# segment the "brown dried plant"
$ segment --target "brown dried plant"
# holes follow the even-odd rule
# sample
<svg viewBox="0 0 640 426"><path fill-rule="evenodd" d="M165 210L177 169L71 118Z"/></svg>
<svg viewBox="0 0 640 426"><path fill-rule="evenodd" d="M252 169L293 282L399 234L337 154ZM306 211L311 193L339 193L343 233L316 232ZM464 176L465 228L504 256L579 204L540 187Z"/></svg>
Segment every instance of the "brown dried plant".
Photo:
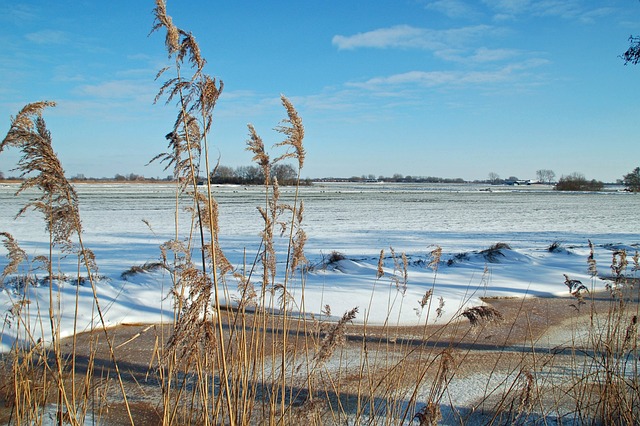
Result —
<svg viewBox="0 0 640 426"><path fill-rule="evenodd" d="M180 278L189 284L189 291L186 299L182 304L182 308L174 325L174 331L169 340L167 356L176 352L178 359L197 357L203 351L214 351L216 339L212 324L212 320L216 314L212 310L211 302L212 290L212 284L210 278L206 276L197 268L189 268L181 271Z"/></svg>
<svg viewBox="0 0 640 426"><path fill-rule="evenodd" d="M40 195L30 200L19 212L18 217L31 208L43 214L50 240L47 264L49 283L49 304L48 319L51 329L54 379L58 393L58 409L59 415L65 408L71 416L75 416L76 407L69 402L68 392L65 388L63 375L64 361L61 353L59 329L57 323L61 314L55 310L53 291L53 250L56 246L64 253L70 253L75 250L71 237L77 237L78 247L76 252L82 265L86 268L93 295L94 302L101 326L104 332L129 418L131 414L125 390L113 349L113 343L107 332L105 319L98 299L94 275L97 268L94 254L83 245L82 230L78 206L78 197L75 190L66 178L62 165L53 149L51 136L41 112L47 107L55 106L54 102L43 101L26 105L11 122L10 130L0 144L0 153L8 147L14 147L23 151L16 167L24 179L15 195L31 188L39 190Z"/></svg>
<svg viewBox="0 0 640 426"><path fill-rule="evenodd" d="M376 278L379 279L384 276L384 250L381 250L380 253L378 261L377 266Z"/></svg>
<svg viewBox="0 0 640 426"><path fill-rule="evenodd" d="M155 16L155 20L152 33L162 27L166 28L167 32L165 42L166 47L170 56L179 49L179 29L173 24L172 19L167 13L166 6L166 2L162 0L156 0L156 7L153 11Z"/></svg>
<svg viewBox="0 0 640 426"><path fill-rule="evenodd" d="M429 402L420 410L416 413L415 417L418 421L420 426L436 426L442 418L440 407L439 403Z"/></svg>
<svg viewBox="0 0 640 426"><path fill-rule="evenodd" d="M300 117L293 105L284 95L281 95L281 101L287 112L289 118L283 120L281 125L276 128L277 131L287 136L287 138L282 142L276 144L276 147L284 146L293 148L293 152L288 152L277 158L274 162L276 163L287 158L295 158L298 162L298 168L302 169L304 162L306 153L303 145L304 133L304 128Z"/></svg>
<svg viewBox="0 0 640 426"><path fill-rule="evenodd" d="M202 223L202 227L208 230L214 240L212 244L206 242L204 246L208 258L212 263L215 259L216 264L214 266L218 271L220 277L222 277L233 269L233 267L226 257L220 246L218 236L219 236L218 205L217 201L213 198L209 198L203 194L199 192L193 195L199 206L198 212L200 211L199 219ZM211 253L212 247L215 251L215 255Z"/></svg>
<svg viewBox="0 0 640 426"><path fill-rule="evenodd" d="M392 283L394 283L397 291L403 295L406 293L408 281L408 260L405 253L401 253L400 257L397 256L395 250L390 246L391 257L394 263L394 272L390 278Z"/></svg>
<svg viewBox="0 0 640 426"><path fill-rule="evenodd" d="M315 368L319 367L331 357L335 351L335 349L345 343L345 337L346 325L354 320L358 312L358 306L349 311L345 312L340 320L332 326L322 339L320 347L315 355L314 354L313 360L315 363Z"/></svg>
<svg viewBox="0 0 640 426"><path fill-rule="evenodd" d="M10 260L3 270L1 278L4 279L8 275L16 273L20 264L27 260L27 255L25 251L19 246L17 242L12 235L6 232L0 232L0 236L4 239L3 244L7 252L7 258Z"/></svg>
<svg viewBox="0 0 640 426"><path fill-rule="evenodd" d="M624 273L627 269L628 263L626 250L622 249L613 251L612 256L611 268L616 284L622 283L624 279Z"/></svg>
<svg viewBox="0 0 640 426"><path fill-rule="evenodd" d="M469 320L471 326L474 327L478 326L482 321L491 322L497 321L501 321L503 318L502 314L494 308L489 306L482 305L465 309L461 314L463 316Z"/></svg>
<svg viewBox="0 0 640 426"><path fill-rule="evenodd" d="M584 300L584 293L588 291L587 287L579 280L572 279L566 274L562 274L565 278L565 284L568 288L571 295L577 299L580 306L586 303Z"/></svg>
<svg viewBox="0 0 640 426"><path fill-rule="evenodd" d="M11 127L5 138L0 144L0 153L8 147L15 147L22 150L23 154L18 163L17 168L26 179L22 182L16 196L29 188L37 188L41 191L41 195L27 203L16 216L20 216L30 209L34 209L42 213L45 217L47 231L52 235L52 244L66 250L70 250L72 245L70 238L72 234L81 232L81 227L77 204L77 194L64 175L64 170L52 147L51 135L42 116L43 108L56 106L54 102L43 101L26 105L11 122Z"/></svg>
<svg viewBox="0 0 640 426"><path fill-rule="evenodd" d="M588 241L588 245L590 250L589 255L587 259L588 268L588 272L591 277L596 277L598 273L597 268L597 263L595 259L595 251L593 243L589 239Z"/></svg>
<svg viewBox="0 0 640 426"><path fill-rule="evenodd" d="M430 260L427 266L436 272L437 272L440 262L442 255L442 249L440 246L436 246L436 248L432 250L429 254L430 254Z"/></svg>

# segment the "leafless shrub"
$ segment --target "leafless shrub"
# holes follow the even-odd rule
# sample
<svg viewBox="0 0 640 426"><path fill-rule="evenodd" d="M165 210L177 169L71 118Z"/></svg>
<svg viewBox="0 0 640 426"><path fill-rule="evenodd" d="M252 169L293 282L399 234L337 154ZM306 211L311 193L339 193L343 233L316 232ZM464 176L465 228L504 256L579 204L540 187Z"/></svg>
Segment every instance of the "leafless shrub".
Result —
<svg viewBox="0 0 640 426"><path fill-rule="evenodd" d="M344 254L337 251L332 251L325 262L329 265L348 259L347 258Z"/></svg>
<svg viewBox="0 0 640 426"><path fill-rule="evenodd" d="M499 257L505 257L503 251L507 250L511 250L511 248L508 244L499 242L493 245L487 249L481 251L480 254L484 257L487 262L491 263L495 263L499 262Z"/></svg>
<svg viewBox="0 0 640 426"><path fill-rule="evenodd" d="M558 241L554 241L553 243L548 246L547 251L551 253L556 253L564 251L564 248L562 247L562 243Z"/></svg>

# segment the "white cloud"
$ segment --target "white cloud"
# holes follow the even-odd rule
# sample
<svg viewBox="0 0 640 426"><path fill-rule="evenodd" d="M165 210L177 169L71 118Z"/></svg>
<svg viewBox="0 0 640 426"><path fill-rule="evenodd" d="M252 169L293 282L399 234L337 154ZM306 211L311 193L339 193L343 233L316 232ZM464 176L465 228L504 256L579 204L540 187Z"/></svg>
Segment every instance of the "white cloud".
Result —
<svg viewBox="0 0 640 426"><path fill-rule="evenodd" d="M406 25L401 25L392 27L379 29L350 36L335 35L331 42L340 49L354 49L364 47L377 48L400 47L413 47L418 48L423 47L428 43L427 30L413 27Z"/></svg>
<svg viewBox="0 0 640 426"><path fill-rule="evenodd" d="M68 34L62 31L52 30L42 30L35 32L26 34L25 37L30 41L37 44L62 44L66 43L69 39Z"/></svg>
<svg viewBox="0 0 640 426"><path fill-rule="evenodd" d="M435 0L426 5L427 10L434 10L452 18L475 18L478 14L474 7L463 1L459 0Z"/></svg>
<svg viewBox="0 0 640 426"><path fill-rule="evenodd" d="M486 25L479 25L441 30L418 28L407 25L400 25L391 27L378 29L349 36L337 35L333 37L332 43L342 50L350 50L360 48L410 48L430 50L437 50L462 45L470 40L486 35L494 31L493 27Z"/></svg>
<svg viewBox="0 0 640 426"><path fill-rule="evenodd" d="M475 51L474 55L467 59L473 62L479 63L500 61L511 58L518 55L520 53L514 49L492 49L481 47Z"/></svg>
<svg viewBox="0 0 640 426"><path fill-rule="evenodd" d="M136 99L145 100L150 103L154 98L156 90L152 84L145 80L140 81L136 80L113 80L94 85L82 85L76 90L82 95L103 99Z"/></svg>
<svg viewBox="0 0 640 426"><path fill-rule="evenodd" d="M603 17L612 13L614 9L605 7L589 8L583 1L577 0L540 0L536 1L526 0L484 0L485 4L495 11L494 19L499 20L505 20L514 18L521 15L528 15L540 17L558 17L571 20L577 20L587 23L591 23L597 18Z"/></svg>
<svg viewBox="0 0 640 426"><path fill-rule="evenodd" d="M16 23L23 23L26 21L31 21L37 18L37 7L23 4L17 4L13 3L13 4L0 7L0 21L10 21Z"/></svg>
<svg viewBox="0 0 640 426"><path fill-rule="evenodd" d="M348 83L349 86L370 90L387 90L391 86L413 86L430 88L439 86L462 87L483 84L495 84L509 82L515 83L520 80L521 74L531 69L539 67L549 62L543 59L533 59L511 64L493 70L483 71L460 71L456 70L438 71L412 71L381 77L376 77L363 82Z"/></svg>

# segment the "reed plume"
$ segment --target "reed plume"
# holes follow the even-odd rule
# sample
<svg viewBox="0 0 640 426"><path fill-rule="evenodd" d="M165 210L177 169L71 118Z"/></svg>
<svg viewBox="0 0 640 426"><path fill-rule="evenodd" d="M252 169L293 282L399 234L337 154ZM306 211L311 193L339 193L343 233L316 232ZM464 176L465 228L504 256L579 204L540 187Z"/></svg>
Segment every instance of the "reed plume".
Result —
<svg viewBox="0 0 640 426"><path fill-rule="evenodd" d="M274 162L278 162L287 158L295 158L298 162L298 168L302 169L304 162L306 153L303 145L304 133L304 127L302 123L302 120L291 102L283 95L281 95L281 101L287 112L288 118L283 120L281 125L276 128L277 131L285 135L287 138L283 141L277 144L276 147L283 146L293 148L293 151L290 151L277 158Z"/></svg>
<svg viewBox="0 0 640 426"><path fill-rule="evenodd" d="M442 249L440 246L436 246L436 248L431 251L430 254L430 260L428 264L428 267L437 272L439 264L441 259L442 253Z"/></svg>
<svg viewBox="0 0 640 426"><path fill-rule="evenodd" d="M383 248L380 252L380 253L378 261L377 266L376 278L379 279L384 276L384 252Z"/></svg>
<svg viewBox="0 0 640 426"><path fill-rule="evenodd" d="M0 236L4 239L3 244L7 252L7 258L10 260L3 270L1 278L4 279L8 275L16 273L20 264L27 260L27 255L25 251L19 246L17 242L12 235L6 232L0 232Z"/></svg>
<svg viewBox="0 0 640 426"><path fill-rule="evenodd" d="M0 144L0 153L8 147L15 147L22 151L17 167L24 179L15 195L31 188L39 189L40 195L32 199L16 215L20 216L31 208L44 214L46 230L49 234L49 255L46 263L49 275L49 308L48 317L52 339L52 349L55 371L54 379L58 389L58 416L62 415L63 407L71 416L75 416L76 408L70 401L63 380L63 360L61 355L59 327L57 323L61 314L55 310L53 290L53 247L59 247L62 252L69 253L75 251L71 238L74 234L78 241L77 255L87 271L95 305L114 366L129 419L133 422L125 390L113 349L112 341L107 332L105 319L98 298L93 275L97 269L94 254L83 245L81 221L78 206L78 197L75 190L66 178L62 165L53 149L51 135L41 114L45 108L55 106L54 102L43 101L26 105L11 122L10 130Z"/></svg>
<svg viewBox="0 0 640 426"><path fill-rule="evenodd" d="M64 175L64 170L57 156L53 150L51 135L42 116L42 111L47 107L55 107L55 102L42 101L26 105L11 122L10 130L0 145L0 153L8 147L15 147L24 152L18 163L17 169L21 171L21 176L26 178L21 184L16 194L17 195L30 188L37 188L41 191L41 195L27 203L16 216L22 216L28 209L33 209L42 213L46 219L46 230L51 233L53 245L59 246L64 250L70 250L72 245L70 238L72 234L81 232L77 194Z"/></svg>
<svg viewBox="0 0 640 426"><path fill-rule="evenodd" d="M325 335L322 340L321 345L318 351L315 355L313 359L317 368L330 358L334 352L336 348L344 344L345 340L345 331L347 323L351 322L355 319L358 312L358 306L348 311L345 312L340 320L335 324L331 328Z"/></svg>

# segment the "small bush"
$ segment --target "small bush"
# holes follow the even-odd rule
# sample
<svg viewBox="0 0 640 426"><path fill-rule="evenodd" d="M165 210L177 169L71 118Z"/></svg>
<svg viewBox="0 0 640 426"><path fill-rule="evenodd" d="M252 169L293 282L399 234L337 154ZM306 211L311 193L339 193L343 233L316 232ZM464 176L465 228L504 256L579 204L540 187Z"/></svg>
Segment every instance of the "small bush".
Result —
<svg viewBox="0 0 640 426"><path fill-rule="evenodd" d="M573 173L570 175L561 177L559 181L556 185L554 189L564 191L601 191L604 186L603 182L593 179L589 182L582 174L578 173Z"/></svg>

